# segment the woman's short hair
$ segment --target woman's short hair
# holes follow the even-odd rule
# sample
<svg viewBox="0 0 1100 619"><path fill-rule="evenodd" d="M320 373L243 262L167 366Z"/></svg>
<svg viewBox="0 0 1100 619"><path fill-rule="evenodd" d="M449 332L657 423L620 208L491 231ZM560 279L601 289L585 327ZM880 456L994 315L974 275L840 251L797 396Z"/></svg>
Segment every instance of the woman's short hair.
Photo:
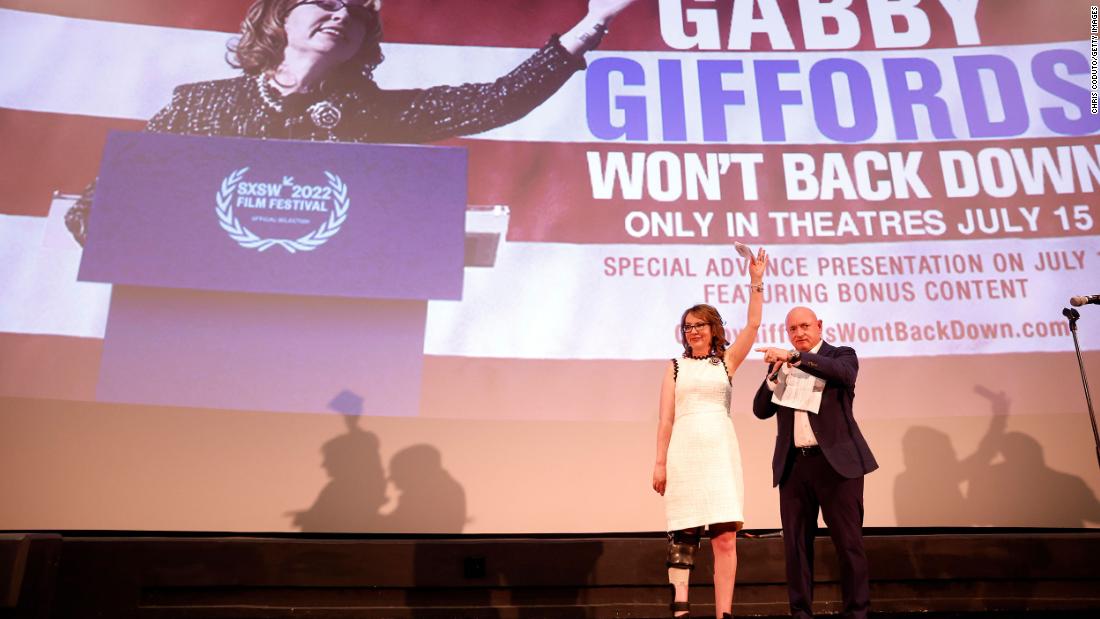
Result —
<svg viewBox="0 0 1100 619"><path fill-rule="evenodd" d="M697 304L690 307L683 312L680 323L681 341L686 353L691 354L691 347L686 338L683 329L689 314L693 314L710 326L712 336L711 349L712 354L723 355L729 343L725 333L724 322L718 311L713 306L706 304Z"/></svg>
<svg viewBox="0 0 1100 619"><path fill-rule="evenodd" d="M285 28L286 16L300 0L254 0L247 11L241 26L240 36L232 40L228 45L227 59L230 65L252 75L276 69L282 61L287 43ZM373 71L384 59L381 49L382 28L379 13L383 0L367 0L363 3L373 17L367 22L364 40L356 55L340 69L345 73L353 73L370 78Z"/></svg>

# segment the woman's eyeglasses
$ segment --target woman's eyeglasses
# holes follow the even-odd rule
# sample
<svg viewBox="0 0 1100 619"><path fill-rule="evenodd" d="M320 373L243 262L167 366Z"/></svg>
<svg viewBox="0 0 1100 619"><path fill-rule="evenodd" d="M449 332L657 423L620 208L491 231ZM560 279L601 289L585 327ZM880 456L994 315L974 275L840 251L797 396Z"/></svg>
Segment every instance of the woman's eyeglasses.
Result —
<svg viewBox="0 0 1100 619"><path fill-rule="evenodd" d="M698 322L700 323L684 324L682 327L682 331L685 333L689 333L695 331L701 331L702 328L706 327L710 323L702 322Z"/></svg>
<svg viewBox="0 0 1100 619"><path fill-rule="evenodd" d="M372 8L359 3L347 2L343 0L302 0L291 6L290 10L305 5L314 5L327 12L334 13L345 7L351 16L358 19L365 20L375 17L378 13Z"/></svg>

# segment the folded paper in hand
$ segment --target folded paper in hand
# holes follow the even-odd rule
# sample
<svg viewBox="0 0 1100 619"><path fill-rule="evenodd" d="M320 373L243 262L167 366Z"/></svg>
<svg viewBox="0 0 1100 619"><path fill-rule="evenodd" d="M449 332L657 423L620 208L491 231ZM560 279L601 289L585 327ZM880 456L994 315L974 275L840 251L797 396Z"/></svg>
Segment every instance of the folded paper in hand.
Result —
<svg viewBox="0 0 1100 619"><path fill-rule="evenodd" d="M778 405L818 414L826 380L811 375L797 368L784 365L779 372L778 381L773 393L772 402Z"/></svg>

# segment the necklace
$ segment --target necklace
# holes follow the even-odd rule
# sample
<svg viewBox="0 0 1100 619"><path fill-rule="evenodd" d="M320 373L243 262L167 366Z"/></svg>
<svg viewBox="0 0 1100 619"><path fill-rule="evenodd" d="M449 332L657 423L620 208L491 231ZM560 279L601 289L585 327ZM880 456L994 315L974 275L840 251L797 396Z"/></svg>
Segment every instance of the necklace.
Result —
<svg viewBox="0 0 1100 619"><path fill-rule="evenodd" d="M265 104L270 108L279 113L283 113L283 107L281 101L276 101L270 92L270 88L263 74L255 74L255 81L259 95Z"/></svg>
<svg viewBox="0 0 1100 619"><path fill-rule="evenodd" d="M339 124L342 116L340 109L328 100L322 100L314 103L306 109L314 125L322 129L331 130ZM262 74L256 74L255 79L259 94L265 105L281 115L285 111L281 101L276 99L270 91L273 89Z"/></svg>
<svg viewBox="0 0 1100 619"><path fill-rule="evenodd" d="M685 351L682 356L686 359L699 360L706 360L713 365L717 365L721 362L720 358L716 355L712 354L708 354L700 356L693 355L689 352Z"/></svg>

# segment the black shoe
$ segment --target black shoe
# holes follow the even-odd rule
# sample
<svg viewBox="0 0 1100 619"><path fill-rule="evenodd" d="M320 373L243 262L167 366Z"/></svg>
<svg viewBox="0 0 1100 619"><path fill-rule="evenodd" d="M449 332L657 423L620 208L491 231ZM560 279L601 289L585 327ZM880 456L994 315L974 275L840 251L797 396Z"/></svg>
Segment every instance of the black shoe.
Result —
<svg viewBox="0 0 1100 619"><path fill-rule="evenodd" d="M676 619L690 618L690 606L689 602L674 602L671 603L670 607L673 613L673 617ZM680 611L688 611L683 614L675 614Z"/></svg>

